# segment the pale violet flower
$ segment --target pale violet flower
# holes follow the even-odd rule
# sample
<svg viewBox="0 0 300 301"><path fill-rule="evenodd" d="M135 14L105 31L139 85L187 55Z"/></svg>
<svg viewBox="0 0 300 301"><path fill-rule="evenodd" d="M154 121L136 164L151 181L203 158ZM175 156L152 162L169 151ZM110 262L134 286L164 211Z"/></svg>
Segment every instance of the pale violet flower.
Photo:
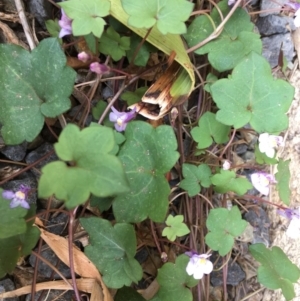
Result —
<svg viewBox="0 0 300 301"><path fill-rule="evenodd" d="M90 69L91 71L96 73L100 75L103 74L109 73L110 69L107 65L98 63L99 62L95 62L90 64Z"/></svg>
<svg viewBox="0 0 300 301"><path fill-rule="evenodd" d="M90 60L91 60L91 58L90 54L87 53L83 51L84 52L80 52L77 56L77 58L81 61L85 63L86 62Z"/></svg>
<svg viewBox="0 0 300 301"><path fill-rule="evenodd" d="M132 111L125 113L127 112L120 112L113 107L112 106L112 111L109 116L109 119L110 121L115 123L115 129L120 132L125 130L128 122L134 118L136 114L136 110L135 107Z"/></svg>
<svg viewBox="0 0 300 301"><path fill-rule="evenodd" d="M61 11L61 18L58 22L58 23L61 28L60 32L59 33L59 38L61 38L65 36L66 35L72 34L72 20L69 18L68 17L63 10L62 8Z"/></svg>
<svg viewBox="0 0 300 301"><path fill-rule="evenodd" d="M289 237L293 239L297 239L300 238L300 208L295 209L291 209L287 208L285 209L281 209L277 211L278 214L286 218L291 219L291 221L287 229L286 234Z"/></svg>
<svg viewBox="0 0 300 301"><path fill-rule="evenodd" d="M293 9L295 10L295 15L294 13L295 18L294 19L294 23L296 27L300 27L300 3L295 2L287 1L285 4L289 6Z"/></svg>
<svg viewBox="0 0 300 301"><path fill-rule="evenodd" d="M259 149L261 153L265 153L267 157L274 158L275 154L275 150L278 146L282 146L283 144L283 138L280 136L272 135L267 134L269 133L264 133L259 135Z"/></svg>
<svg viewBox="0 0 300 301"><path fill-rule="evenodd" d="M263 172L257 172L259 173L255 173L251 174L251 180L254 187L256 189L262 194L266 196L269 194L270 188L271 187L269 187L271 183L276 183L275 177L273 175Z"/></svg>
<svg viewBox="0 0 300 301"><path fill-rule="evenodd" d="M223 170L229 170L231 166L230 162L227 160L225 160L222 167L223 167Z"/></svg>
<svg viewBox="0 0 300 301"><path fill-rule="evenodd" d="M213 266L212 262L207 259L211 255L203 254L198 255L197 253L191 252L186 252L185 254L190 257L190 259L186 269L187 274L194 277L196 279L202 279L205 273L206 274L210 274L213 270Z"/></svg>
<svg viewBox="0 0 300 301"><path fill-rule="evenodd" d="M5 199L11 200L10 204L10 208L14 208L20 206L26 209L29 209L30 207L26 199L27 199L28 192L30 191L30 188L24 185L20 185L19 191L15 192L8 190L4 190L2 193L2 197Z"/></svg>
<svg viewBox="0 0 300 301"><path fill-rule="evenodd" d="M231 6L235 4L236 0L228 0L228 6Z"/></svg>

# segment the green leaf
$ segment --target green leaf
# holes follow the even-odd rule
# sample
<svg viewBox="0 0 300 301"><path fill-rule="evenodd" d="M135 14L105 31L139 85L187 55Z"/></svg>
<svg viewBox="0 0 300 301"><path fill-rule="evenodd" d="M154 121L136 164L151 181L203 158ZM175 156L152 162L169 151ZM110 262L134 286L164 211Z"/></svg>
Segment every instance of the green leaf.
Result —
<svg viewBox="0 0 300 301"><path fill-rule="evenodd" d="M99 100L96 105L92 110L92 114L94 119L99 120L102 115L104 112L108 104L104 101L103 100ZM114 123L109 120L109 115L107 115L104 120L103 123L105 126L113 128L114 127Z"/></svg>
<svg viewBox="0 0 300 301"><path fill-rule="evenodd" d="M19 144L25 140L32 141L40 132L44 124L44 116L49 117L55 117L71 108L69 97L73 89L73 85L76 74L72 68L66 66L66 58L56 38L43 39L38 46L30 53L19 46L8 44L0 44L0 78L0 121L3 126L1 130L3 138L6 144Z"/></svg>
<svg viewBox="0 0 300 301"><path fill-rule="evenodd" d="M281 289L284 296L287 300L292 300L295 296L293 284L297 282L300 276L300 269L294 264L290 261L286 255L280 248L275 246L271 249L267 249L264 244L260 243L258 244L250 245L249 250L253 257L263 265L258 268L258 280L261 284L270 289Z"/></svg>
<svg viewBox="0 0 300 301"><path fill-rule="evenodd" d="M58 23L58 20L56 19L54 20L49 20L45 21L45 24L47 29L49 33L52 37L58 38L60 30L61 29ZM59 39L60 44L62 41L62 39Z"/></svg>
<svg viewBox="0 0 300 301"><path fill-rule="evenodd" d="M258 145L255 145L255 149L254 153L255 155L255 159L258 164L270 164L272 165L278 163L278 160L276 158L272 158L268 157L265 153L260 152Z"/></svg>
<svg viewBox="0 0 300 301"><path fill-rule="evenodd" d="M96 266L103 276L103 280L108 287L113 288L119 288L124 285L129 286L133 282L137 283L142 277L142 269L138 262L134 258L136 251L136 238L134 229L132 225L123 223L118 223L112 226L110 222L106 220L94 217L89 218L81 218L80 220L81 224L88 233L90 240L90 245L85 248L85 253Z"/></svg>
<svg viewBox="0 0 300 301"><path fill-rule="evenodd" d="M234 238L238 236L243 233L247 226L247 222L242 219L240 211L237 206L233 206L231 210L223 208L219 208L210 210L206 223L207 228L210 232L205 236L205 241L208 246L213 250L218 251L221 256L223 256L230 252L234 244Z"/></svg>
<svg viewBox="0 0 300 301"><path fill-rule="evenodd" d="M171 33L174 34L182 34L186 32L186 27L184 22L188 19L193 9L194 5L186 0L162 0L154 0L150 1L146 0L141 0L137 1L133 0L121 0L122 6L125 11L129 16L128 25L139 28L150 28L156 25L159 31L163 34Z"/></svg>
<svg viewBox="0 0 300 301"><path fill-rule="evenodd" d="M276 180L277 182L276 187L279 193L280 198L282 202L289 206L290 202L290 190L289 186L290 178L290 172L289 168L290 160L282 161L284 160L280 159L277 167L278 171L275 175Z"/></svg>
<svg viewBox="0 0 300 301"><path fill-rule="evenodd" d="M158 50L150 44L146 42L144 42L140 48L134 60L134 65L139 66L146 66L150 56L150 52L154 52ZM126 51L126 52L127 57L129 61L130 63L135 53L137 48L141 42L143 40L137 35L133 34L130 39L130 45L131 45L130 49Z"/></svg>
<svg viewBox="0 0 300 301"><path fill-rule="evenodd" d="M254 25L250 21L250 15L242 8L238 7L230 18L226 23L220 35L215 39L196 50L195 53L200 54L204 54L208 53L208 59L212 66L217 70L221 72L232 69L247 55L252 51L261 54L262 50L262 43L259 35L252 32ZM190 48L191 47L199 43L208 37L221 22L220 15L216 8L214 8L210 19L208 16L204 15L197 17L195 19L189 27L185 38ZM221 1L218 5L222 12L224 17L227 15L231 8L227 5L227 1ZM214 27L212 23L212 19L214 23Z"/></svg>
<svg viewBox="0 0 300 301"><path fill-rule="evenodd" d="M163 265L163 267L158 270L157 280L160 286L158 293L150 301L172 301L177 300L192 301L193 299L192 294L189 288L196 286L199 281L190 276L186 272L186 268L189 261L189 257L185 255L179 255L174 263L167 263Z"/></svg>
<svg viewBox="0 0 300 301"><path fill-rule="evenodd" d="M116 148L114 134L112 129L94 124L91 126L80 131L78 127L69 123L64 129L61 134L58 141L55 145L55 150L58 156L62 161L51 162L42 168L42 175L40 179L38 189L39 197L47 198L53 194L59 199L64 200L69 209L84 203L89 197L90 193L100 197L115 196L116 194L123 193L128 190L128 186L122 165L119 159L110 153Z"/></svg>
<svg viewBox="0 0 300 301"><path fill-rule="evenodd" d="M279 79L273 79L270 66L266 59L253 52L234 68L231 78L226 79L222 79L211 85L212 96L217 105L220 110L217 113L217 120L227 125L233 125L236 129L240 128L249 123L255 131L260 132L277 133L287 128L288 124L288 119L286 115L294 96L294 88L286 81Z"/></svg>
<svg viewBox="0 0 300 301"><path fill-rule="evenodd" d="M210 88L212 84L218 80L218 77L211 73L208 73L207 77L206 78L206 84L204 86L204 90L207 92L211 93L211 92Z"/></svg>
<svg viewBox="0 0 300 301"><path fill-rule="evenodd" d="M96 37L100 38L102 34L106 23L102 17L109 15L110 7L110 1L106 0L87 0L83 1L79 0L71 0L67 1L58 3L64 10L68 17L73 20L72 25L73 36L82 36L90 34L88 33L93 33Z"/></svg>
<svg viewBox="0 0 300 301"><path fill-rule="evenodd" d="M122 287L122 288L118 290L116 295L115 296L114 301L146 301L137 291L130 287Z"/></svg>
<svg viewBox="0 0 300 301"><path fill-rule="evenodd" d="M189 196L191 197L197 195L200 191L202 186L208 188L211 184L210 175L211 177L211 171L208 165L204 164L199 165L198 167L194 165L190 164L183 164L183 168L182 170L184 179L181 181L179 187L187 191ZM201 182L201 186L200 185Z"/></svg>
<svg viewBox="0 0 300 301"><path fill-rule="evenodd" d="M120 98L125 101L127 102L128 106L129 106L138 102L141 101L141 100L148 88L149 87L141 87L139 88L133 92L129 91L127 91L121 94Z"/></svg>
<svg viewBox="0 0 300 301"><path fill-rule="evenodd" d="M0 239L3 239L11 237L20 234L24 233L26 230L26 226L25 217L27 214L28 210L23 208L19 206L15 208L10 208L10 200L4 199L2 196L3 189L0 189Z"/></svg>
<svg viewBox="0 0 300 301"><path fill-rule="evenodd" d="M107 211L112 205L113 199L114 199L113 197L109 197L103 198L92 195L90 200L90 204L92 207L96 207L101 211L99 212Z"/></svg>
<svg viewBox="0 0 300 301"><path fill-rule="evenodd" d="M22 234L16 234L12 236L4 238L2 236L0 239L0 279L7 274L5 273L11 273L17 264L18 260L23 256L29 255L36 244L39 238L40 232L37 227L32 226L34 219L31 219L25 226L24 230ZM30 218L35 214L36 210L36 206L31 206L30 210L26 210L26 218ZM15 219L13 222L11 221L5 225L5 228L15 228ZM1 234L4 227L0 226L0 232ZM14 210L13 208L9 210ZM2 215L1 220L2 222Z"/></svg>
<svg viewBox="0 0 300 301"><path fill-rule="evenodd" d="M231 191L237 193L235 194L241 195L245 194L249 189L253 188L252 184L245 178L236 178L236 173L233 171L225 170L221 169L219 173L212 176L211 179L212 184L215 185L214 190L219 193L226 193Z"/></svg>
<svg viewBox="0 0 300 301"><path fill-rule="evenodd" d="M198 144L198 149L203 149L209 147L213 142L213 138L216 143L220 144L225 143L229 140L228 136L230 131L230 127L223 124L216 120L216 115L210 112L205 112L200 118L198 122L199 126L192 129L191 134L193 138Z"/></svg>
<svg viewBox="0 0 300 301"><path fill-rule="evenodd" d="M122 37L115 31L113 27L109 27L103 34L100 39L99 42L99 51L104 54L109 55L111 56L114 61L118 61L119 60L124 56L126 55L126 50L130 50L130 38L128 37Z"/></svg>
<svg viewBox="0 0 300 301"><path fill-rule="evenodd" d="M166 125L153 128L150 124L140 121L132 121L127 126L125 133L126 140L119 153L119 157L123 164L130 187L130 192L116 197L113 203L113 209L115 217L118 221L135 222L139 222L148 217L157 222L164 222L168 207L168 198L170 191L169 185L164 175L174 166L179 156L177 150L177 142L172 128Z"/></svg>
<svg viewBox="0 0 300 301"><path fill-rule="evenodd" d="M169 215L166 221L166 225L169 227L164 228L163 233L162 231L162 236L167 236L167 238L171 241L173 241L177 238L175 237L180 237L190 233L190 231L186 225L187 224L183 223L183 215L179 215L175 216Z"/></svg>

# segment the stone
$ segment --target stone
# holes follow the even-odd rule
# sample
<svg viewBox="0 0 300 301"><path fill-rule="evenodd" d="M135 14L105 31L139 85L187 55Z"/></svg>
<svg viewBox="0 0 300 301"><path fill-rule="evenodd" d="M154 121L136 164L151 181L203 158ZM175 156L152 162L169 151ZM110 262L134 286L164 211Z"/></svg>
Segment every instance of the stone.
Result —
<svg viewBox="0 0 300 301"><path fill-rule="evenodd" d="M274 1L268 0L262 0L261 3L260 10L267 11L265 12L260 13L261 18L262 17L272 14L279 14L282 6L285 4L286 0L278 0Z"/></svg>
<svg viewBox="0 0 300 301"><path fill-rule="evenodd" d="M0 152L8 158L13 161L17 161L18 162L23 160L26 154L27 146L27 142L23 142L22 144L16 145L10 145L6 146L0 150Z"/></svg>
<svg viewBox="0 0 300 301"><path fill-rule="evenodd" d="M296 29L293 18L287 16L273 15L269 15L265 17L259 17L256 23L256 25L259 31L262 36L268 36L276 34L285 33L289 32L289 30L294 30Z"/></svg>
<svg viewBox="0 0 300 301"><path fill-rule="evenodd" d="M13 282L9 279L5 279L0 281L0 296L1 294L1 293L8 292L15 290L16 288ZM19 301L19 298L15 297L11 298L6 298L0 299L2 301Z"/></svg>
<svg viewBox="0 0 300 301"><path fill-rule="evenodd" d="M45 22L47 20L52 19L52 6L50 2L46 0L29 0L25 2L27 2L27 6L29 11L35 18L42 27L44 29L46 29Z"/></svg>
<svg viewBox="0 0 300 301"><path fill-rule="evenodd" d="M263 51L262 55L268 60L272 68L276 67L278 65L278 61L280 52L280 48L283 52L283 56L284 55L288 62L292 61L295 54L294 50L294 46L290 32L285 34L281 34L273 35L269 37L266 37L262 38L263 47Z"/></svg>
<svg viewBox="0 0 300 301"><path fill-rule="evenodd" d="M63 276L67 278L71 278L71 275L69 267L62 262L59 259L55 254L49 247L45 246L45 249L41 251L40 255L48 261L60 271ZM50 268L47 264L40 260L39 261L38 266L38 270L39 276L41 276L45 278L50 278L52 275L53 272L53 279L61 279L61 277ZM36 257L32 254L29 258L29 262L32 267L36 266L35 265ZM58 262L59 261L59 264L57 264Z"/></svg>
<svg viewBox="0 0 300 301"><path fill-rule="evenodd" d="M266 245L266 247L269 247L270 243L270 234L269 236L270 221L267 214L265 210L260 207L256 207L254 211L254 209L249 209L249 211L244 215L244 219L250 223L250 224L253 228L253 239L251 243L254 244L258 243L262 243Z"/></svg>
<svg viewBox="0 0 300 301"><path fill-rule="evenodd" d="M228 263L228 268L227 275L226 284L229 285L235 286L245 279L246 274L245 273L237 262L230 259ZM219 268L223 265L223 261L220 257L216 264L214 264L214 270L210 275L210 279L211 283L214 287L223 285L223 270L215 271L215 270ZM214 252L212 256L210 257L210 261L215 262L217 258L217 254Z"/></svg>
<svg viewBox="0 0 300 301"><path fill-rule="evenodd" d="M54 148L52 144L46 142L36 149L32 151L26 156L25 161L27 164L31 164L35 162L44 156L48 153L54 150ZM59 160L55 153L53 153L50 155L35 166L36 169L40 169L47 164L53 161ZM32 169L33 174L38 178L40 177L40 173Z"/></svg>

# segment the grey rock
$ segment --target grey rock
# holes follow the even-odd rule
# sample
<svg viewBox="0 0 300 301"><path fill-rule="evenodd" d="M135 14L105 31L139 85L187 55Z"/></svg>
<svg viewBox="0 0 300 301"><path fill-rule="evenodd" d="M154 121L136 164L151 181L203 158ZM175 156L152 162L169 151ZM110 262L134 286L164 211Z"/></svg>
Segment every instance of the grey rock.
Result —
<svg viewBox="0 0 300 301"><path fill-rule="evenodd" d="M9 279L5 279L0 281L0 296L1 294L1 293L8 292L15 290L16 288L13 282ZM16 297L12 297L14 298L1 298L1 301L17 301L20 299Z"/></svg>
<svg viewBox="0 0 300 301"><path fill-rule="evenodd" d="M23 160L26 154L27 144L27 142L24 142L24 143L17 145L10 146L6 146L0 150L1 153L11 160L16 161L18 162Z"/></svg>
<svg viewBox="0 0 300 301"><path fill-rule="evenodd" d="M255 154L251 151L246 151L248 152L244 153L242 157L245 162L247 163L251 163L255 164L256 160L255 159Z"/></svg>
<svg viewBox="0 0 300 301"><path fill-rule="evenodd" d="M71 275L69 267L60 261L58 257L55 254L50 248L46 247L46 249L42 250L40 254L40 255L48 261L60 271L63 276L67 278L71 278ZM50 278L52 275L53 272L53 279L61 279L59 275L52 270L47 264L40 260L39 259L38 270L39 275L45 278ZM29 262L32 267L36 266L35 265L36 257L32 254L29 258Z"/></svg>
<svg viewBox="0 0 300 301"><path fill-rule="evenodd" d="M294 47L291 35L290 33L285 33L287 34L280 34L262 38L263 50L263 51L262 55L268 60L272 68L277 66L278 64L278 60L280 52L280 48L282 50L284 55L288 62L292 61L295 54L294 51Z"/></svg>
<svg viewBox="0 0 300 301"><path fill-rule="evenodd" d="M28 9L30 13L34 15L35 18L41 26L45 29L46 29L45 22L46 20L51 19L52 19L52 9L51 4L49 1L45 0L28 0L27 3Z"/></svg>
<svg viewBox="0 0 300 301"><path fill-rule="evenodd" d="M226 283L228 285L236 286L237 285L243 280L244 280L246 275L245 273L237 262L235 262L231 258L228 263L228 269ZM213 287L223 285L223 273L222 269L218 271L214 271L210 274L211 276L210 280ZM223 263L223 262L220 257L217 262L214 266L214 270L215 270L221 267ZM210 261L215 262L217 258L216 254L214 252L210 259Z"/></svg>
<svg viewBox="0 0 300 301"><path fill-rule="evenodd" d="M74 116L77 121L80 121L82 117L82 112L84 112L85 111L83 106L81 105L79 105L74 107L69 111L68 115L72 118L74 118ZM85 124L87 126L89 126L92 121L93 118L91 114L89 114L86 119ZM84 113L85 115L87 114L85 113Z"/></svg>
<svg viewBox="0 0 300 301"><path fill-rule="evenodd" d="M249 209L249 211L244 215L244 219L248 221L254 229L253 234L253 239L252 244L261 243L265 244L267 248L270 244L270 238L269 233L270 221L267 214L266 214L265 210L260 207L256 207L256 209Z"/></svg>
<svg viewBox="0 0 300 301"><path fill-rule="evenodd" d="M245 153L246 152L248 148L247 144L238 144L235 149L236 154L240 155Z"/></svg>
<svg viewBox="0 0 300 301"><path fill-rule="evenodd" d="M27 164L31 164L35 162L50 152L54 149L52 144L46 142L36 149L32 151L26 156L25 161ZM42 161L36 165L35 166L36 169L40 169L47 164L53 161L58 160L58 158L55 153L52 153L52 154ZM33 169L32 171L35 176L38 177L40 176L40 173L39 173Z"/></svg>
<svg viewBox="0 0 300 301"><path fill-rule="evenodd" d="M49 294L48 291L44 293L44 298L41 299L43 300L47 300L52 301L50 300L61 301L66 301L75 300L73 291L69 291L65 292L62 290L50 290ZM43 292L37 292L34 299L35 301L40 300L39 298L42 293ZM27 295L25 300L28 301L32 300L31 299L31 294L30 294L28 295ZM47 299L46 297L47 295Z"/></svg>
<svg viewBox="0 0 300 301"><path fill-rule="evenodd" d="M15 192L19 190L20 186L20 185L24 185L30 187L31 189L28 196L27 201L30 205L35 204L36 204L37 199L37 195L36 190L37 192L37 183L33 176L32 175L28 173L29 174L26 174L24 179L20 180L13 180L3 184L3 189L6 190L10 190Z"/></svg>
<svg viewBox="0 0 300 301"><path fill-rule="evenodd" d="M261 35L265 36L269 36L275 34L285 33L289 32L289 29L293 30L297 29L296 28L294 24L293 18L287 16L273 15L269 15L265 17L259 17L256 23L256 25Z"/></svg>
<svg viewBox="0 0 300 301"><path fill-rule="evenodd" d="M103 90L102 93L103 99L105 100L111 97L113 97L113 92L111 88L106 86Z"/></svg>
<svg viewBox="0 0 300 301"><path fill-rule="evenodd" d="M64 213L61 213L54 217L51 217L49 221L46 222L46 226L48 231L55 234L60 235L61 235L66 228L66 225L68 221L69 216L68 215Z"/></svg>
<svg viewBox="0 0 300 301"><path fill-rule="evenodd" d="M261 17L266 16L272 14L279 14L281 7L285 4L286 0L278 0L274 1L268 0L262 0L260 9L263 10L267 10L268 12L259 13Z"/></svg>

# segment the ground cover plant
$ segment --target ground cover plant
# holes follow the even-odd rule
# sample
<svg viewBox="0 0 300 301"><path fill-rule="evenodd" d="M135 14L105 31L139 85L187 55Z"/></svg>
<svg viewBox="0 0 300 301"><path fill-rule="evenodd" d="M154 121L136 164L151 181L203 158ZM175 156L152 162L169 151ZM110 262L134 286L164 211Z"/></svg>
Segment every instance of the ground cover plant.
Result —
<svg viewBox="0 0 300 301"><path fill-rule="evenodd" d="M210 291L210 275L219 269L227 280L229 261L242 255L238 240L252 228L244 216L249 210L275 206L280 215L292 221L288 232L292 238L299 229L300 215L299 209L290 208L289 163L276 156L278 148L284 145L283 133L288 127L287 113L294 97L294 88L288 83L283 66L278 66L283 78L275 78L268 62L262 55L262 42L247 11L247 5L241 1L140 0L70 0L57 3L55 19L47 21L48 36L28 50L14 44L0 44L0 112L1 134L6 146L35 141L47 127L55 138L54 149L44 159L55 153L56 157L43 165L40 171L35 167L41 160L25 167L38 173L37 195L39 200L47 200L47 211L29 200L35 189L22 182L17 189L1 189L0 204L0 278L12 274L21 257L26 260L32 252L38 261L46 261L39 255L44 241L60 260L70 267L71 277L67 280L59 270L48 262L53 270L61 276L61 280L40 283L0 295L5 298L31 293L32 301L37 291L48 289L73 290L75 300L148 300L155 301L230 300L225 280L219 297ZM295 298L294 285L300 277L300 270L279 247L256 242L245 242L253 260L258 261L257 280L265 289L281 289L286 301ZM67 214L67 238L47 231L46 222L54 212ZM239 158L235 150L241 143L253 149L254 160L248 162ZM278 191L282 203L274 203L268 197L272 188ZM297 11L298 3L286 3L287 10ZM83 81L78 80L81 70L89 71ZM147 252L147 263L139 258L140 252ZM244 295L242 301L255 294L254 290ZM83 232L86 240L78 239L78 232ZM71 119L69 114L76 105L77 110ZM104 98L104 88L112 93ZM271 165L277 168L275 173L270 172ZM58 200L61 207L52 205Z"/></svg>

